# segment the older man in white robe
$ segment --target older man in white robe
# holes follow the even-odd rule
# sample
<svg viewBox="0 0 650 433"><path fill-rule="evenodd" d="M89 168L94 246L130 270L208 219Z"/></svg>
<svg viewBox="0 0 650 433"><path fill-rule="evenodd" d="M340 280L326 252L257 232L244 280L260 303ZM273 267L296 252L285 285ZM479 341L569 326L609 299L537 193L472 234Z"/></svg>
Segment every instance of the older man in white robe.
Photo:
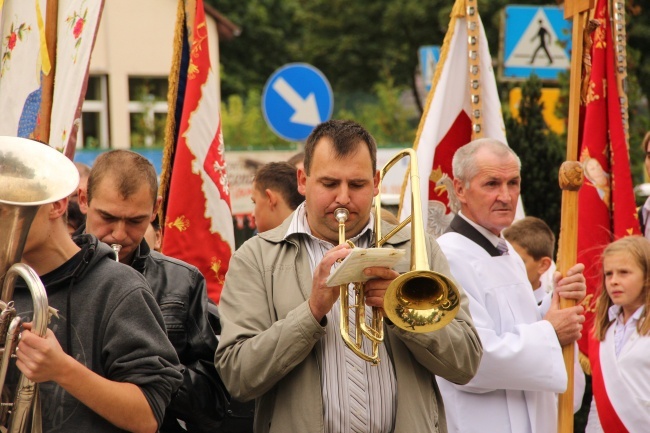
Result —
<svg viewBox="0 0 650 433"><path fill-rule="evenodd" d="M584 319L582 306L559 309L559 297L581 300L585 295L586 289L582 264L574 265L561 280L558 273L552 301L543 304L548 311L543 316L533 296L523 261L501 235L501 231L513 222L521 184L519 157L506 145L491 139L479 139L459 148L453 160L454 188L462 209L438 241L449 262L453 276L465 290L470 300L470 310L484 347L484 352L477 375L466 385L457 385L440 379L439 384L445 403L449 432L548 433L557 431L557 412L556 393L564 392L567 386L567 375L560 346L572 344L580 338Z"/></svg>

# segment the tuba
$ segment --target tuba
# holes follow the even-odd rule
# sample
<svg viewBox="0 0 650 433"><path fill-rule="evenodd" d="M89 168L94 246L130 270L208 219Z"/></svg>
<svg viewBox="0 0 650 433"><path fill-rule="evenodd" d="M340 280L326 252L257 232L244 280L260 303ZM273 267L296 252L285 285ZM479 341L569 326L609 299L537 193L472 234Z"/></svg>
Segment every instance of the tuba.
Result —
<svg viewBox="0 0 650 433"><path fill-rule="evenodd" d="M460 300L459 291L451 279L442 274L430 270L426 248L420 193L418 169L416 155L414 149L402 149L380 171L379 189L386 173L400 160L406 156L410 156L411 215L402 221L398 225L382 238L381 227L381 195L375 197L375 246L380 247L394 235L411 223L411 260L410 271L403 274L391 282L384 295L384 312L373 307L371 323L366 323L364 287L364 283L354 283L355 299L353 306L349 306L348 295L348 284L341 284L340 289L340 331L345 344L361 358L374 364L379 364L378 348L383 339L383 314L396 326L407 331L422 333L435 331L441 329L452 321L460 308ZM349 212L344 208L339 208L333 213L339 224L339 243L350 242L345 240L345 223ZM349 336L351 309L354 313L355 319L354 339ZM371 342L371 353L363 352L364 337Z"/></svg>
<svg viewBox="0 0 650 433"><path fill-rule="evenodd" d="M31 416L35 424L41 419L37 403L38 385L20 374L14 394L13 402L5 400L10 393L4 386L10 361L14 357L23 321L18 316L12 299L17 278L21 278L26 282L33 301L33 311L32 332L40 336L45 336L49 319L47 295L42 283L32 268L20 262L31 224L40 206L66 197L71 194L78 185L79 179L78 171L72 162L62 154L49 146L28 139L13 137L0 137L0 286L2 290L0 300L0 385L3 398L0 414L0 430L14 433L26 431Z"/></svg>

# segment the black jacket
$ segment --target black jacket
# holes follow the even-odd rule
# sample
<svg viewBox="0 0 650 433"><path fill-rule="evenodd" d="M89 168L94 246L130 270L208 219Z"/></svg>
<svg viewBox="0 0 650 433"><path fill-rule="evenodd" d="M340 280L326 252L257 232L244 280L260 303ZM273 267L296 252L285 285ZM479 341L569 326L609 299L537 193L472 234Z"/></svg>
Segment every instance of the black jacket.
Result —
<svg viewBox="0 0 650 433"><path fill-rule="evenodd" d="M181 368L176 354L165 333L162 314L145 279L134 270L115 262L112 249L89 234L74 238L81 250L64 264L41 277L47 293L49 306L58 310L58 315L52 317L49 325L65 352L92 371L112 381L132 383L139 387L147 400L158 423L162 422L166 408L182 381ZM53 381L40 383L40 394L44 432L61 432L66 433L89 432L111 433L124 431L110 423L75 398ZM33 300L25 284L21 280L16 286L13 298L18 313L27 323L33 315Z"/></svg>
<svg viewBox="0 0 650 433"><path fill-rule="evenodd" d="M160 433L216 433L225 414L229 399L229 395L214 366L214 356L218 342L217 338L208 320L208 301L204 277L197 268L187 263L151 250L144 238L135 253L131 266L145 277L162 312L168 337L175 349L181 364L185 367L183 374L183 382L166 411L164 421L160 429ZM176 419L182 420L186 426L186 430L181 429ZM77 235L85 232L85 224L74 233Z"/></svg>
<svg viewBox="0 0 650 433"><path fill-rule="evenodd" d="M214 355L218 342L217 338L208 320L208 301L204 277L196 267L184 262L151 250L144 239L136 251L131 266L145 276L162 311L169 339L172 343L185 370L183 376L183 383L167 409L164 422L160 429L161 433L181 432L176 419L184 420L188 432L215 432L224 416L229 396L214 366Z"/></svg>

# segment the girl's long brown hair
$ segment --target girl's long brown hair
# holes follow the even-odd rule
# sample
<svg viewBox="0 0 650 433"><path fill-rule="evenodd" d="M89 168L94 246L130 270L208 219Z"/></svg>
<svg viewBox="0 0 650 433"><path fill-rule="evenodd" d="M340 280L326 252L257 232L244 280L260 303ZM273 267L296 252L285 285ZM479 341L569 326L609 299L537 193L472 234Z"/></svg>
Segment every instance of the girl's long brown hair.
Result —
<svg viewBox="0 0 650 433"><path fill-rule="evenodd" d="M641 335L646 335L650 334L650 320L645 320L648 314L650 307L650 241L642 236L629 236L615 241L607 246L602 254L601 264L607 256L623 253L629 254L638 267L639 266L643 273L644 277L644 286L642 292L645 308L641 318L637 324L637 332ZM605 285L604 270L602 275L602 283L601 290L596 303L596 316L594 320L594 337L601 341L604 340L606 332L609 327L613 322L609 320L608 311L613 304L607 292Z"/></svg>

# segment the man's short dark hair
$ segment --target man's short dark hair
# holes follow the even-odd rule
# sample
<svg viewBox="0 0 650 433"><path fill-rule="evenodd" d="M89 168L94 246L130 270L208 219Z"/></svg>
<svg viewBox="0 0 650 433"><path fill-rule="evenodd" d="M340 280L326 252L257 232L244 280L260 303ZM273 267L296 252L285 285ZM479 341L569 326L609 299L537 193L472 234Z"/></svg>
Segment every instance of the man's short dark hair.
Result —
<svg viewBox="0 0 650 433"><path fill-rule="evenodd" d="M254 180L256 188L262 192L268 189L279 192L289 207L295 210L300 203L304 200L304 196L299 193L297 189L297 169L292 165L287 162L272 162L262 166L257 170Z"/></svg>
<svg viewBox="0 0 650 433"><path fill-rule="evenodd" d="M542 220L536 217L528 216L515 222L503 231L503 235L509 242L514 243L520 246L535 260L539 260L544 257L548 257L553 259L555 247L555 235L548 225Z"/></svg>
<svg viewBox="0 0 650 433"><path fill-rule="evenodd" d="M155 203L157 198L157 176L154 166L143 156L135 152L127 150L112 150L102 154L97 158L89 175L87 189L88 203L89 205L98 186L107 176L115 181L119 193L122 197L126 198L137 192L141 185L148 185L151 191L152 202Z"/></svg>
<svg viewBox="0 0 650 433"><path fill-rule="evenodd" d="M377 145L375 140L369 132L359 124L353 121L347 120L330 120L317 125L307 139L305 146L304 169L306 174L310 175L310 167L316 145L321 138L330 138L337 158L343 158L355 152L360 144L364 144L368 147L372 162L373 175L375 174L377 162Z"/></svg>
<svg viewBox="0 0 650 433"><path fill-rule="evenodd" d="M76 231L80 226L84 224L86 219L86 215L82 213L76 200L75 201L69 200L68 205L66 216L68 225Z"/></svg>
<svg viewBox="0 0 650 433"><path fill-rule="evenodd" d="M290 157L287 161L290 165L296 166L300 163L304 162L305 155L305 151L302 151L297 153Z"/></svg>

